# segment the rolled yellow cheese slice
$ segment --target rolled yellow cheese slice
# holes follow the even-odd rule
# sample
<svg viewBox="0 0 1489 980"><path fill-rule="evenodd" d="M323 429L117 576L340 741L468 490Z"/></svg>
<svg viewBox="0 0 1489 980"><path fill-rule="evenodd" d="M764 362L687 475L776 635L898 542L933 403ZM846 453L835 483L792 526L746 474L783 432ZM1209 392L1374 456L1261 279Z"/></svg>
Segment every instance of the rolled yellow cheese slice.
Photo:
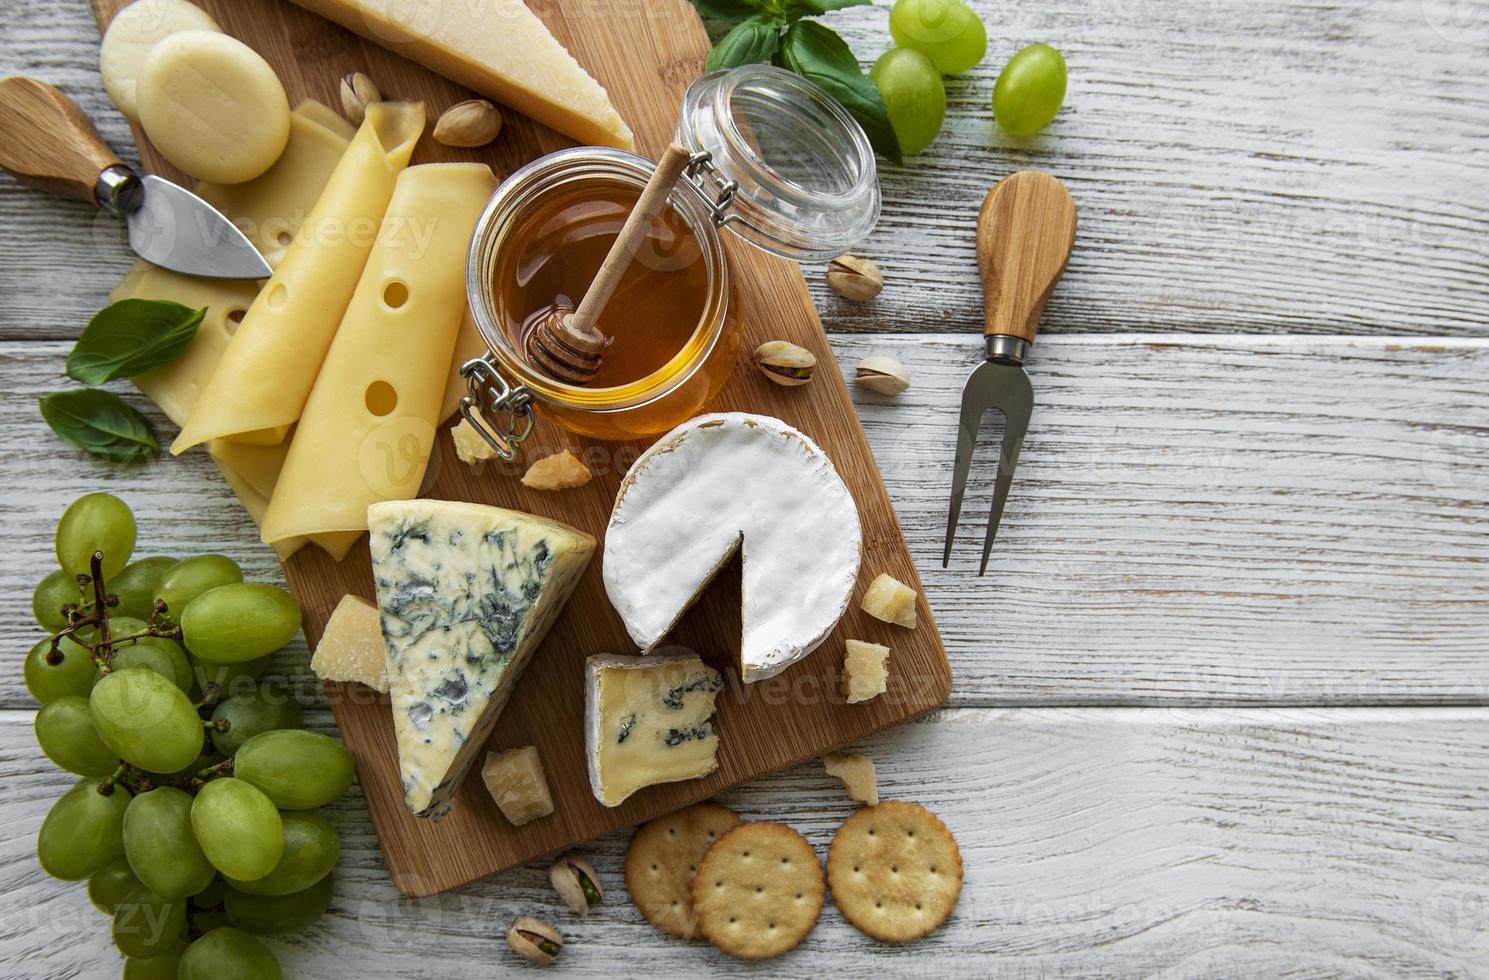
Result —
<svg viewBox="0 0 1489 980"><path fill-rule="evenodd" d="M301 413L371 251L399 174L405 167L425 124L422 103L380 103L369 106L366 118L271 277L246 314L171 450L174 455L213 439L226 438L256 444L277 444Z"/></svg>
<svg viewBox="0 0 1489 980"><path fill-rule="evenodd" d="M380 234L297 425L261 530L266 543L303 536L365 531L369 504L418 496L443 408L456 340L466 315L465 257L476 219L498 184L486 164L429 164L410 168L400 176ZM355 539L339 538L339 561Z"/></svg>

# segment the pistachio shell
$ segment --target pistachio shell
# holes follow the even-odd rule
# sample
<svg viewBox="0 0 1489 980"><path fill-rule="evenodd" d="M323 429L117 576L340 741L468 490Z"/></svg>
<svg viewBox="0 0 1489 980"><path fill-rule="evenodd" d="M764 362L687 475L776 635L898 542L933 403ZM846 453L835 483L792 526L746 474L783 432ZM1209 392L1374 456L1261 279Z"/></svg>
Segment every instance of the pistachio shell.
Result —
<svg viewBox="0 0 1489 980"><path fill-rule="evenodd" d="M816 357L803 347L784 341L772 341L761 345L754 353L754 361L763 374L772 381L783 386L798 386L808 384L812 379L816 363Z"/></svg>
<svg viewBox="0 0 1489 980"><path fill-rule="evenodd" d="M516 919L508 930L507 941L514 951L528 961L541 965L551 964L555 961L563 945L563 937L558 931L537 919L524 916Z"/></svg>
<svg viewBox="0 0 1489 980"><path fill-rule="evenodd" d="M572 911L581 916L586 916L591 906L603 903L603 891L593 867L586 861L572 855L563 855L550 868L550 880L555 889Z"/></svg>
<svg viewBox="0 0 1489 980"><path fill-rule="evenodd" d="M910 388L910 376L907 368L894 358L875 354L860 361L856 369L855 382L862 387L888 395L896 395Z"/></svg>
<svg viewBox="0 0 1489 980"><path fill-rule="evenodd" d="M849 300L864 301L874 298L882 290L884 282L882 274L874 263L856 256L844 254L832 259L828 267L827 278L829 286L839 295Z"/></svg>
<svg viewBox="0 0 1489 980"><path fill-rule="evenodd" d="M360 125L364 121L367 106L381 101L381 96L376 86L368 76L359 72L353 72L342 77L340 85L340 95L344 113L353 124Z"/></svg>
<svg viewBox="0 0 1489 980"><path fill-rule="evenodd" d="M435 125L433 136L439 142L447 146L468 148L486 145L496 138L502 127L502 116L493 104L484 100L474 99L458 103L446 110Z"/></svg>

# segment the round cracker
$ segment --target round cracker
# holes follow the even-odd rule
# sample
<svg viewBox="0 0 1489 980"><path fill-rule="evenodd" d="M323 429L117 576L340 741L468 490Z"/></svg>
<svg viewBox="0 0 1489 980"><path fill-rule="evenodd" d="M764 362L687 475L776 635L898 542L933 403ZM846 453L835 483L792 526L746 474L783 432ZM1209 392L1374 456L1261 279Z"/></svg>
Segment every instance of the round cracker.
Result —
<svg viewBox="0 0 1489 980"><path fill-rule="evenodd" d="M694 883L694 906L700 933L720 950L739 959L758 960L779 956L798 946L814 928L824 903L825 889L820 861L810 843L793 829L777 823L764 821L742 823L719 839L701 861Z"/></svg>
<svg viewBox="0 0 1489 980"><path fill-rule="evenodd" d="M701 803L653 820L638 828L629 845L625 861L625 880L632 902L649 922L665 933L681 939L691 939L696 933L696 918L693 911L692 890L697 865L716 841L742 821L731 809L712 803Z"/></svg>
<svg viewBox="0 0 1489 980"><path fill-rule="evenodd" d="M889 942L906 942L923 937L938 928L955 908L962 888L963 863L955 839L937 816L915 803L888 801L857 811L844 822L830 846L826 872L835 904L851 924L871 938Z"/></svg>

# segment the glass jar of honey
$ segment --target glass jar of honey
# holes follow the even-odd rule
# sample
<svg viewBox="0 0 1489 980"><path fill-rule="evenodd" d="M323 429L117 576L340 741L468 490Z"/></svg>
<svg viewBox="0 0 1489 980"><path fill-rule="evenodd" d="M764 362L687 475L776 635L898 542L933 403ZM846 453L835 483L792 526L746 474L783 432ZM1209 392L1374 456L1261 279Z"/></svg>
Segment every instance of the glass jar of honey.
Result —
<svg viewBox="0 0 1489 980"><path fill-rule="evenodd" d="M656 165L640 155L606 148L580 147L547 155L514 172L498 189L477 222L467 265L467 289L472 315L490 353L463 366L469 390L461 412L504 459L532 429L534 409L578 435L619 441L662 433L703 410L725 383L738 358L746 312L719 231L726 228L758 248L801 261L838 255L869 233L878 218L880 201L873 153L861 128L839 104L812 82L771 66L753 65L703 76L691 85L684 98L677 139L692 155L689 166L595 325L609 340L596 375L582 386L557 380L529 362L526 342L538 319L557 306L577 307Z"/></svg>

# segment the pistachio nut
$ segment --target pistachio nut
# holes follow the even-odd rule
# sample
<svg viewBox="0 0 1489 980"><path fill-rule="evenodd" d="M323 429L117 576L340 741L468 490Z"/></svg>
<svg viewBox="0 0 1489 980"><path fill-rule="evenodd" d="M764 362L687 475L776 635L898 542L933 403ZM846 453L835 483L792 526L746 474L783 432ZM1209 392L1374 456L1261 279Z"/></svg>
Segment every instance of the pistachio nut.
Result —
<svg viewBox="0 0 1489 980"><path fill-rule="evenodd" d="M897 360L888 356L874 355L861 360L856 368L855 382L861 386L886 395L896 395L910 388L910 377L907 368Z"/></svg>
<svg viewBox="0 0 1489 980"><path fill-rule="evenodd" d="M592 906L603 904L603 892L593 867L586 860L567 854L562 856L551 865L549 873L551 883L565 903L578 915L585 916Z"/></svg>
<svg viewBox="0 0 1489 980"><path fill-rule="evenodd" d="M882 273L873 262L846 253L831 260L827 273L828 284L837 294L849 300L866 301L875 297L881 292L884 283Z"/></svg>
<svg viewBox="0 0 1489 980"><path fill-rule="evenodd" d="M447 146L468 148L486 145L496 138L502 127L502 117L499 110L487 100L472 99L453 105L442 114L434 127L433 136L439 142Z"/></svg>
<svg viewBox="0 0 1489 980"><path fill-rule="evenodd" d="M507 941L516 953L530 962L541 965L551 964L555 961L563 945L562 935L550 926L534 918L524 916L516 919L507 933Z"/></svg>
<svg viewBox="0 0 1489 980"><path fill-rule="evenodd" d="M344 115L354 124L360 126L364 120L367 106L381 101L381 96L376 86L368 76L359 72L353 72L342 77L340 85L340 94Z"/></svg>
<svg viewBox="0 0 1489 980"><path fill-rule="evenodd" d="M759 346L754 353L754 360L757 366L771 381L784 386L798 386L808 384L812 379L816 363L816 357L803 347L784 341L771 341Z"/></svg>

